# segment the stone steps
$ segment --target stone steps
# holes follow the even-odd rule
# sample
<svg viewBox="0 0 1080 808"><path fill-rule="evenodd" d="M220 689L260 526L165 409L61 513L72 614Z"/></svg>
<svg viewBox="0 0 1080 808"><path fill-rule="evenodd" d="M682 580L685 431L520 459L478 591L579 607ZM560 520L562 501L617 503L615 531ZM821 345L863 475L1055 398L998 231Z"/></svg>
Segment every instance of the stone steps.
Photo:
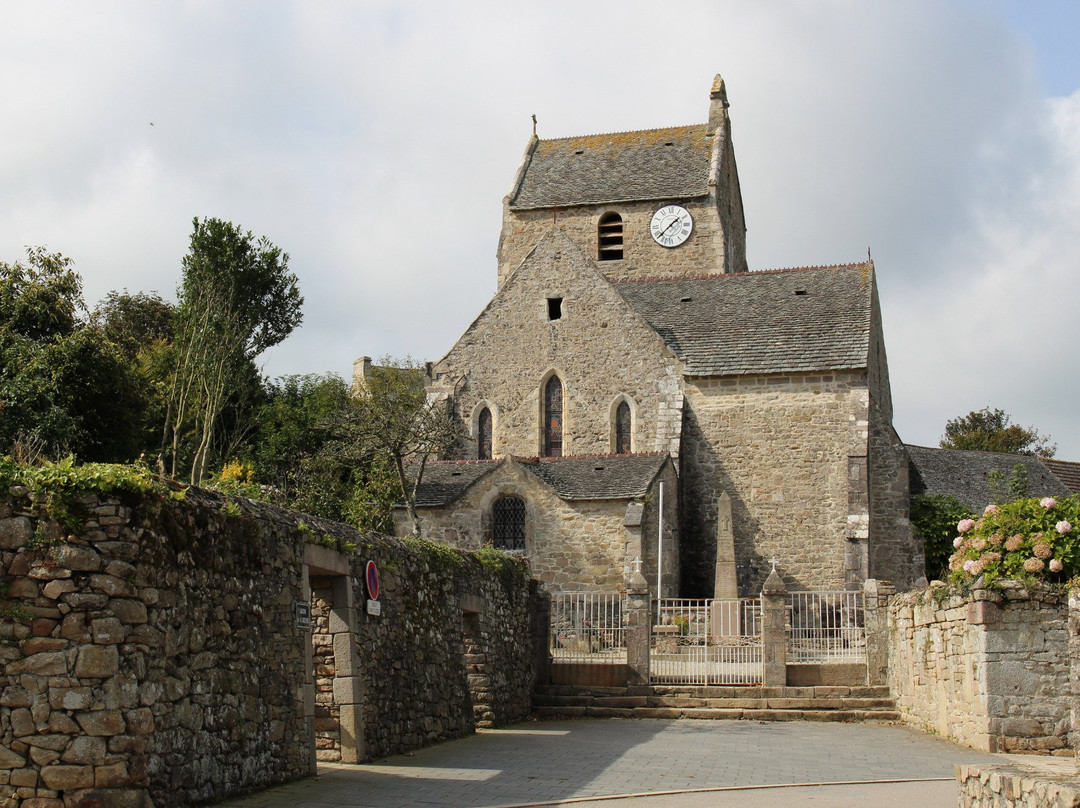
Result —
<svg viewBox="0 0 1080 808"><path fill-rule="evenodd" d="M717 687L680 687L666 686L615 688L578 688L563 686L537 686L534 695L534 711L542 715L570 717L679 718L722 720L791 721L798 720L852 722L879 721L895 721L900 718L886 687L817 687L813 688Z"/></svg>

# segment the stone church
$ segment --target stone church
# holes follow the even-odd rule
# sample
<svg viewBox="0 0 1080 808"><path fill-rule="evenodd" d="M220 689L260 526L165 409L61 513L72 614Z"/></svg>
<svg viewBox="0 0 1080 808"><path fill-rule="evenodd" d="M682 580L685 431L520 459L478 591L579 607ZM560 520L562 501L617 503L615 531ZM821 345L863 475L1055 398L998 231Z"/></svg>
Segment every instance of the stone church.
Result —
<svg viewBox="0 0 1080 808"><path fill-rule="evenodd" d="M707 124L545 140L532 135L504 202L496 293L446 355L428 366L428 396L451 409L468 435L455 456L427 465L417 503L425 537L468 548L490 545L524 553L551 590L620 590L638 568L660 597L732 597L756 595L774 563L789 589L858 589L866 578L888 579L905 589L922 573L922 555L908 522L908 462L892 423L892 403L873 263L760 271L747 269L744 215L724 81L717 75L711 89Z"/></svg>

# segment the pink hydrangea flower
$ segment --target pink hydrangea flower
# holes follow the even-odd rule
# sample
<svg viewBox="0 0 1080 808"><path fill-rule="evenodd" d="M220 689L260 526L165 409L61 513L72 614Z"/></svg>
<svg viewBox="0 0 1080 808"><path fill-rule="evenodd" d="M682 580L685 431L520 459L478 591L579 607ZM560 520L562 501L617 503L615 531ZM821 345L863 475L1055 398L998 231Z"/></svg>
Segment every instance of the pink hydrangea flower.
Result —
<svg viewBox="0 0 1080 808"><path fill-rule="evenodd" d="M975 521L971 518L962 520L958 523L957 528L958 532L962 534L967 532L971 530L975 525Z"/></svg>
<svg viewBox="0 0 1080 808"><path fill-rule="evenodd" d="M1051 557L1053 553L1052 547L1049 543L1043 542L1039 542L1034 546L1033 551L1034 555L1039 558L1046 559Z"/></svg>
<svg viewBox="0 0 1080 808"><path fill-rule="evenodd" d="M1060 572L1063 568L1062 562L1058 559L1052 559L1049 563L1049 567L1050 571L1055 572Z"/></svg>
<svg viewBox="0 0 1080 808"><path fill-rule="evenodd" d="M1057 500L1052 497L1044 497L1040 502L1041 506L1047 509L1051 509L1057 506Z"/></svg>
<svg viewBox="0 0 1080 808"><path fill-rule="evenodd" d="M1024 540L1023 536L1019 534L1015 534L1005 541L1005 549L1010 552L1016 552L1022 545Z"/></svg>
<svg viewBox="0 0 1080 808"><path fill-rule="evenodd" d="M953 541L953 548L959 548L963 542L963 537L957 536Z"/></svg>
<svg viewBox="0 0 1080 808"><path fill-rule="evenodd" d="M1045 567L1045 564L1043 560L1035 557L1026 559L1023 566L1026 571L1034 573L1042 571Z"/></svg>
<svg viewBox="0 0 1080 808"><path fill-rule="evenodd" d="M984 515L995 515L999 513L999 507L995 504L989 504L984 510Z"/></svg>
<svg viewBox="0 0 1080 808"><path fill-rule="evenodd" d="M990 564L998 562L1001 560L1001 554L997 552L986 552L981 556L980 561L984 567Z"/></svg>
<svg viewBox="0 0 1080 808"><path fill-rule="evenodd" d="M1072 530L1072 525L1067 521L1062 520L1058 522L1055 527L1058 533L1064 535Z"/></svg>
<svg viewBox="0 0 1080 808"><path fill-rule="evenodd" d="M981 568L979 562L973 559L970 559L964 562L963 567L964 571L972 575L978 574Z"/></svg>

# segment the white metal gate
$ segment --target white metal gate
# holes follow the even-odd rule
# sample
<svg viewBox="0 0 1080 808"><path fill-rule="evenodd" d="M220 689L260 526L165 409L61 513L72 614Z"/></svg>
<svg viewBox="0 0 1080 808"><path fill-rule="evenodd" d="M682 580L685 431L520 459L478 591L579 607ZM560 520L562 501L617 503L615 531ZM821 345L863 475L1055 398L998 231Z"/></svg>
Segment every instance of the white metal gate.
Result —
<svg viewBox="0 0 1080 808"><path fill-rule="evenodd" d="M862 591L808 591L790 593L790 631L788 649L788 664L866 663L866 642Z"/></svg>
<svg viewBox="0 0 1080 808"><path fill-rule="evenodd" d="M623 614L623 596L617 592L564 592L551 594L550 653L553 661L562 663L625 664L627 660L626 637Z"/></svg>
<svg viewBox="0 0 1080 808"><path fill-rule="evenodd" d="M650 681L655 684L730 685L761 684L763 675L763 660L760 602L756 599L714 600L663 599L656 602L650 652Z"/></svg>

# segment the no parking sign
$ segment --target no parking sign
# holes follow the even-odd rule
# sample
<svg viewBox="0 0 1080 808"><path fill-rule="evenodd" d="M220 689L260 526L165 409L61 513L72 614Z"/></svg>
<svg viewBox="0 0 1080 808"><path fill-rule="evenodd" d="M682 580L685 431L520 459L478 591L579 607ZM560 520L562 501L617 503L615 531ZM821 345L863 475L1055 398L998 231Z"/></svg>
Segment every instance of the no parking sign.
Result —
<svg viewBox="0 0 1080 808"><path fill-rule="evenodd" d="M367 605L367 613L370 615L377 615L381 614L381 606L378 601L379 591L379 578L378 567L374 561L368 561L365 570L365 583L368 596Z"/></svg>

